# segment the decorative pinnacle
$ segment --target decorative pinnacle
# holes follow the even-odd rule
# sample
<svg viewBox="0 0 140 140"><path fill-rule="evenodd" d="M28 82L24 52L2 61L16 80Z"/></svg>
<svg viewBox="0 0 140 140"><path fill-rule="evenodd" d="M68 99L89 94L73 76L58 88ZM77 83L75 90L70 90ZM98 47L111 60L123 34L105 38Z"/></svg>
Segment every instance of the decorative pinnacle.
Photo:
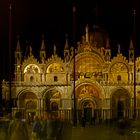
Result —
<svg viewBox="0 0 140 140"><path fill-rule="evenodd" d="M12 7L10 3L9 9L10 9L11 11Z"/></svg>
<svg viewBox="0 0 140 140"><path fill-rule="evenodd" d="M76 12L76 8L77 7L73 6L73 12Z"/></svg>
<svg viewBox="0 0 140 140"><path fill-rule="evenodd" d="M136 10L134 8L133 13L135 16L136 14Z"/></svg>

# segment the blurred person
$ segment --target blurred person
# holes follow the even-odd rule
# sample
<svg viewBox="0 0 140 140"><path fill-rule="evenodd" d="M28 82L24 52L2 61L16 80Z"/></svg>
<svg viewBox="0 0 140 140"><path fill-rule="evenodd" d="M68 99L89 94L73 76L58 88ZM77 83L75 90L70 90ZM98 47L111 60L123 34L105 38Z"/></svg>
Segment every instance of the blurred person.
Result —
<svg viewBox="0 0 140 140"><path fill-rule="evenodd" d="M65 119L64 115L63 113L60 117L60 121L59 119L60 123L59 124L58 133L56 139L57 140L71 140L72 134L72 124L70 120Z"/></svg>
<svg viewBox="0 0 140 140"><path fill-rule="evenodd" d="M82 127L85 128L86 122L84 115L82 115L81 122Z"/></svg>
<svg viewBox="0 0 140 140"><path fill-rule="evenodd" d="M40 117L36 116L35 115L33 124L32 129L32 140L39 140L40 129L41 127L40 123L39 118Z"/></svg>
<svg viewBox="0 0 140 140"><path fill-rule="evenodd" d="M57 138L60 128L60 121L56 115L57 114L51 113L49 113L49 117L47 121L47 140L57 140Z"/></svg>
<svg viewBox="0 0 140 140"><path fill-rule="evenodd" d="M47 136L47 116L45 113L45 116L41 116L40 121L40 129L39 136L39 140L46 140Z"/></svg>
<svg viewBox="0 0 140 140"><path fill-rule="evenodd" d="M22 113L20 112L16 112L15 115L14 119L9 123L8 131L8 135L9 139L7 140L29 140L28 131L26 122L22 121Z"/></svg>

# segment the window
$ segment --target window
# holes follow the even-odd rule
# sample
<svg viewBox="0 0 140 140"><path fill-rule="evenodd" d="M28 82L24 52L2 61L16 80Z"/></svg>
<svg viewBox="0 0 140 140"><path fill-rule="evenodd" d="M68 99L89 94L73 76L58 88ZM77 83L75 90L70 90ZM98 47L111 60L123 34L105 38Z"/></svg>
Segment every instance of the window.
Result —
<svg viewBox="0 0 140 140"><path fill-rule="evenodd" d="M51 110L53 111L57 111L58 109L58 104L55 102L54 101L51 105Z"/></svg>
<svg viewBox="0 0 140 140"><path fill-rule="evenodd" d="M119 74L117 77L117 81L121 81L121 76Z"/></svg>
<svg viewBox="0 0 140 140"><path fill-rule="evenodd" d="M30 78L30 82L33 82L34 81L34 77L32 75Z"/></svg>
<svg viewBox="0 0 140 140"><path fill-rule="evenodd" d="M57 82L58 81L58 77L56 76L54 76L54 82Z"/></svg>

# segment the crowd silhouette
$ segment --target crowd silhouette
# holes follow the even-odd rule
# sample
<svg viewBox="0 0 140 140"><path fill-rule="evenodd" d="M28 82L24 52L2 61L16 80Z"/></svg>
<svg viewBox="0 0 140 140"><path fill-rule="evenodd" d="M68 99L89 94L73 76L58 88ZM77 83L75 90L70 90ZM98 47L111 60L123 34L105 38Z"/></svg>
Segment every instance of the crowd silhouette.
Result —
<svg viewBox="0 0 140 140"><path fill-rule="evenodd" d="M35 115L32 122L29 121L22 118L22 113L20 112L16 112L14 118L10 121L8 129L8 140L67 140L65 139L69 140L71 137L71 125L69 121L65 120L64 119L63 115L62 114L59 118L57 113L48 111L43 114L44 115L39 116Z"/></svg>

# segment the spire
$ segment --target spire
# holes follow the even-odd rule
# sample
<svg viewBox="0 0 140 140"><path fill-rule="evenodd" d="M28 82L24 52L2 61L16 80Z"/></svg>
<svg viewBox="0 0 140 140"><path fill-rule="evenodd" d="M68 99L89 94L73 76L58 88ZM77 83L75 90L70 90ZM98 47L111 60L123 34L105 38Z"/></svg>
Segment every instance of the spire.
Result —
<svg viewBox="0 0 140 140"><path fill-rule="evenodd" d="M32 53L32 47L30 45L29 50L29 56L30 56L34 55Z"/></svg>
<svg viewBox="0 0 140 140"><path fill-rule="evenodd" d="M45 63L46 56L45 43L44 38L44 34L42 37L42 41L40 51L40 61L43 63Z"/></svg>
<svg viewBox="0 0 140 140"><path fill-rule="evenodd" d="M118 49L118 54L120 54L120 48L121 50L120 45L120 44L117 45Z"/></svg>
<svg viewBox="0 0 140 140"><path fill-rule="evenodd" d="M66 34L66 39L65 46L65 50L69 50L68 39L68 34Z"/></svg>
<svg viewBox="0 0 140 140"><path fill-rule="evenodd" d="M106 49L110 49L109 37L108 39L107 37L106 45Z"/></svg>
<svg viewBox="0 0 140 140"><path fill-rule="evenodd" d="M111 51L110 47L109 38L107 38L106 42L105 55L105 59L108 63L110 61L111 57Z"/></svg>
<svg viewBox="0 0 140 140"><path fill-rule="evenodd" d="M64 52L64 58L65 62L68 62L70 57L69 47L68 42L68 35L66 33L66 40Z"/></svg>
<svg viewBox="0 0 140 140"><path fill-rule="evenodd" d="M41 51L45 51L45 47L44 36L42 36L42 40L41 47Z"/></svg>
<svg viewBox="0 0 140 140"><path fill-rule="evenodd" d="M15 64L20 64L21 62L22 57L21 56L21 50L20 45L19 36L17 36L17 44L15 54Z"/></svg>
<svg viewBox="0 0 140 140"><path fill-rule="evenodd" d="M132 42L132 38L131 36L130 43L129 49L132 50L134 49L133 40Z"/></svg>
<svg viewBox="0 0 140 140"><path fill-rule="evenodd" d="M21 51L20 46L19 36L17 36L17 41L16 52L20 52Z"/></svg>
<svg viewBox="0 0 140 140"><path fill-rule="evenodd" d="M87 23L86 30L86 42L90 41L89 40L88 35L89 37L88 32L88 25Z"/></svg>
<svg viewBox="0 0 140 140"><path fill-rule="evenodd" d="M54 55L56 55L56 47L54 43Z"/></svg>

